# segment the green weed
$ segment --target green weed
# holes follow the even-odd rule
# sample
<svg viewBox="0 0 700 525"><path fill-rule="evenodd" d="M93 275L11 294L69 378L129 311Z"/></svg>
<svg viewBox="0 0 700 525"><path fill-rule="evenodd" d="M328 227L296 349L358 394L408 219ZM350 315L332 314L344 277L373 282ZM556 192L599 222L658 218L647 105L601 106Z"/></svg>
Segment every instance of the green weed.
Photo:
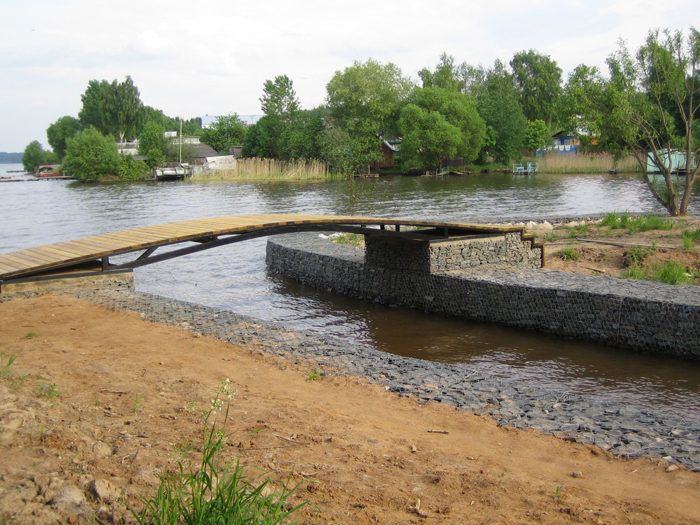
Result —
<svg viewBox="0 0 700 525"><path fill-rule="evenodd" d="M562 250L559 254L559 256L564 260L570 260L574 261L579 259L580 257L579 253L573 247L569 247Z"/></svg>
<svg viewBox="0 0 700 525"><path fill-rule="evenodd" d="M652 230L670 230L674 227L671 221L652 215L647 215L647 216L634 219L629 221L627 227L631 233L638 232L644 232Z"/></svg>
<svg viewBox="0 0 700 525"><path fill-rule="evenodd" d="M227 379L220 386L202 425L201 443L202 459L196 467L179 461L177 470L161 476L160 484L152 498L143 500L144 508L140 513L129 507L139 525L249 524L268 525L287 523L293 513L307 502L294 506L287 502L299 485L289 488L290 479L277 490L268 478L259 484L249 478L238 461L224 463L223 458L226 436L226 424L228 420L232 396ZM225 402L226 406L221 424L217 424L217 418Z"/></svg>
<svg viewBox="0 0 700 525"><path fill-rule="evenodd" d="M687 284L692 284L694 280L694 276L689 274L684 266L676 261L669 261L663 265L653 265L645 268L639 267L629 268L622 277L629 278L656 281L672 285Z"/></svg>
<svg viewBox="0 0 700 525"><path fill-rule="evenodd" d="M629 213L624 213L620 215L615 213L608 213L599 225L605 226L611 229L627 229L628 234L639 232L644 232L652 230L671 230L674 224L670 221L656 216L650 215L642 217L632 218Z"/></svg>
<svg viewBox="0 0 700 525"><path fill-rule="evenodd" d="M32 330L23 338L27 339L31 339L39 336L40 335L36 332Z"/></svg>
<svg viewBox="0 0 700 525"><path fill-rule="evenodd" d="M138 392L137 392L135 396L131 411L131 413L136 413L140 411L143 407L143 395Z"/></svg>
<svg viewBox="0 0 700 525"><path fill-rule="evenodd" d="M57 385L54 383L50 385L46 383L41 382L35 391L37 396L45 399L46 400L52 400L57 397L59 393L57 389Z"/></svg>
<svg viewBox="0 0 700 525"><path fill-rule="evenodd" d="M562 491L563 491L563 487L562 485L558 485L556 488L553 498L554 502L558 502L559 498L560 499Z"/></svg>
<svg viewBox="0 0 700 525"><path fill-rule="evenodd" d="M658 270L657 279L654 279L661 282L674 285L683 284L692 284L693 280L691 276L687 272L685 267L677 261L669 261Z"/></svg>
<svg viewBox="0 0 700 525"><path fill-rule="evenodd" d="M10 354L6 362L5 360L3 352L0 351L0 379L3 379L7 377L12 373L10 369L16 359L17 355L15 354Z"/></svg>
<svg viewBox="0 0 700 525"><path fill-rule="evenodd" d="M683 248L685 250L689 250L693 248L693 240L689 231L685 230L684 230L682 234L682 238Z"/></svg>
<svg viewBox="0 0 700 525"><path fill-rule="evenodd" d="M307 376L306 381L307 383L315 380L324 378L326 374L325 371L319 371L315 370Z"/></svg>
<svg viewBox="0 0 700 525"><path fill-rule="evenodd" d="M634 246L627 251L624 256L624 267L633 267L641 265L645 259L654 253L656 249L646 247Z"/></svg>
<svg viewBox="0 0 700 525"><path fill-rule="evenodd" d="M349 234L342 234L335 237L333 239L336 243L341 244L348 244L356 248L361 248L364 239L362 235L358 234L351 233Z"/></svg>

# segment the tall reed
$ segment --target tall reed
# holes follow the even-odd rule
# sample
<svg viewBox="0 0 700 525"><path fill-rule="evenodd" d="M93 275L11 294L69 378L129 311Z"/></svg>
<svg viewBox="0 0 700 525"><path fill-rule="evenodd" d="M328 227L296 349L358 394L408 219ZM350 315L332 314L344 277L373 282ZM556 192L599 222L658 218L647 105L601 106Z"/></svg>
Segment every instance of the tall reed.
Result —
<svg viewBox="0 0 700 525"><path fill-rule="evenodd" d="M213 170L206 172L195 174L191 180L320 180L338 178L343 178L344 176L330 173L325 163L317 160L309 160L303 159L283 161L274 159L251 158L236 159L235 166L230 169Z"/></svg>
<svg viewBox="0 0 700 525"><path fill-rule="evenodd" d="M603 152L594 154L578 153L571 155L559 155L555 153L549 153L545 157L538 159L539 173L569 174L574 173L601 173L608 172L615 168L618 173L632 173L641 172L641 168L636 160L632 155L621 159L616 163L613 154Z"/></svg>

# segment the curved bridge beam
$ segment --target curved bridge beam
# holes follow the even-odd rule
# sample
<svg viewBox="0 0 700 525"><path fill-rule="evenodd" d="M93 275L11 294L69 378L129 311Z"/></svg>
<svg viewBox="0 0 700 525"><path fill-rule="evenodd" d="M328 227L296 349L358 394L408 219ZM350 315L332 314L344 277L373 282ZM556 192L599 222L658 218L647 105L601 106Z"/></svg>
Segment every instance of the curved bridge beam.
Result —
<svg viewBox="0 0 700 525"><path fill-rule="evenodd" d="M471 235L483 235L518 231L527 239L522 227L416 221L399 219L301 214L260 214L201 219L138 228L77 239L0 255L0 287L4 283L90 275L95 273L128 271L138 267L237 242L265 236L306 231L337 231L373 235L382 235L427 242ZM135 259L110 263L110 258L135 253ZM422 228L401 231L406 226ZM155 251L164 247L175 247L170 250Z"/></svg>

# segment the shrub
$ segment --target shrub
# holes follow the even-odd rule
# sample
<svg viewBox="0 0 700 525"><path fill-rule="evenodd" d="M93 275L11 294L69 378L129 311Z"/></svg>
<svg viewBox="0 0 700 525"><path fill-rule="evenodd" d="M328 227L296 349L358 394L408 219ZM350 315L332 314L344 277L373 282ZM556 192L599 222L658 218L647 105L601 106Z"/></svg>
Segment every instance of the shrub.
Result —
<svg viewBox="0 0 700 525"><path fill-rule="evenodd" d="M144 162L135 160L132 155L122 155L119 162L117 173L119 179L129 181L145 179L149 174L148 166Z"/></svg>
<svg viewBox="0 0 700 525"><path fill-rule="evenodd" d="M79 133L75 137L67 139L67 153L63 165L63 169L80 180L87 181L98 181L108 174L117 175L120 160L116 143L111 136L105 137L95 128L91 127Z"/></svg>

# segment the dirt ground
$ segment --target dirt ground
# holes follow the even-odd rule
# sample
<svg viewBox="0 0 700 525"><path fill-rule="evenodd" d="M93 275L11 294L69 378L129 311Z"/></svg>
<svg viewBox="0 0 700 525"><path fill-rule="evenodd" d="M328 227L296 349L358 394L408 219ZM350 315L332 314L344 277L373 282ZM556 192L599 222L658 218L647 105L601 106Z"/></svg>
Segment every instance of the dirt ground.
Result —
<svg viewBox="0 0 700 525"><path fill-rule="evenodd" d="M558 227L551 233L538 232L538 240L546 242L546 268L550 269L589 274L603 274L620 278L632 262L625 259L630 249L641 248L646 254L641 266L662 265L674 259L684 265L689 272L700 271L700 248L696 244L689 250L683 249L682 230L694 231L700 227L700 220L678 219L669 219L673 224L673 230L652 230L644 232L629 233L624 229L612 229L591 224L585 227ZM559 253L566 249L571 249L580 257L576 260L563 260Z"/></svg>
<svg viewBox="0 0 700 525"><path fill-rule="evenodd" d="M622 460L596 448L530 432L498 427L493 420L437 404L420 405L415 399L401 398L363 380L328 376L307 382L315 364L262 354L254 347L239 347L178 328L144 321L135 313L113 312L69 295L46 295L0 303L0 348L3 358L0 400L0 523L117 523L131 519L123 503L139 506L139 495L150 495L164 471L175 468L178 460L197 462L201 423L196 411L208 407L221 381L228 378L236 391L229 414L226 457L251 467L249 475L301 483L292 502L310 501L296 516L300 523L366 524L443 523L544 524L567 523L622 524L661 523L700 523L700 475L658 459ZM8 368L9 355L17 356Z"/></svg>

